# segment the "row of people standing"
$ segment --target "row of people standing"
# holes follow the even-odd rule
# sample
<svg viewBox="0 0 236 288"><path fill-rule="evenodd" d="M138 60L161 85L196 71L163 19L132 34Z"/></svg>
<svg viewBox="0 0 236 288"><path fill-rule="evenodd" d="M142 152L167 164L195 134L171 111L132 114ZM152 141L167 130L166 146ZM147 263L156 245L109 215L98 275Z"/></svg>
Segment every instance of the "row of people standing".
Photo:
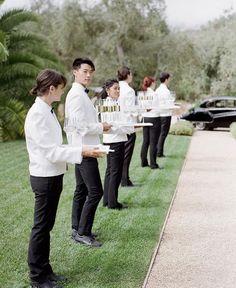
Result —
<svg viewBox="0 0 236 288"><path fill-rule="evenodd" d="M25 124L25 133L30 162L30 173L32 190L35 194L35 201L34 222L31 233L28 254L28 263L30 271L31 286L35 288L59 288L58 281L66 279L62 276L54 273L49 261L50 249L50 232L54 225L57 208L63 184L63 176L66 169L66 162L75 164L75 174L76 184L72 206L72 237L76 242L95 247L100 247L101 243L96 239L96 235L92 230L96 209L103 195L103 190L98 165L97 158L102 156L102 153L90 147L100 144L99 135L103 134L104 144L110 145L114 152L107 155L107 167L104 184L104 195L103 204L111 209L122 209L128 207L118 201L118 190L120 183L124 186L132 186L133 184L129 178L129 167L134 148L136 136L133 127L117 128L108 123L99 123L96 111L88 95L87 87L91 82L95 67L92 61L87 58L75 58L72 67L74 82L66 97L65 110L65 119L73 119L73 125L65 128L69 145L63 147L61 129L51 106L54 101L60 101L66 82L64 76L53 70L46 69L38 75L37 82L32 94L37 96L35 103L28 112ZM118 98L118 90L120 89L119 103L122 110L135 105L135 91L128 85L132 80L132 73L128 67L122 67L118 72L118 79L106 82L104 88L104 97ZM135 122L131 113L123 113L131 121Z"/></svg>
<svg viewBox="0 0 236 288"><path fill-rule="evenodd" d="M162 72L159 79L161 83L159 87L155 90L156 83L154 78L148 76L144 78L141 89L145 95L153 97L152 105L152 109L150 109L144 113L143 112L144 122L148 122L154 125L150 127L143 127L143 141L141 149L141 166L144 167L150 166L151 169L156 169L160 168L157 162L157 157L165 157L164 150L165 141L170 129L172 110L168 106L172 98L171 93L168 87L170 79L170 74L166 72ZM148 160L148 149L149 151L149 163Z"/></svg>
<svg viewBox="0 0 236 288"><path fill-rule="evenodd" d="M66 163L75 164L75 170L76 186L73 199L72 210L72 237L76 242L95 247L101 246L92 230L96 209L103 195L103 190L98 165L97 158L102 156L102 153L90 147L100 143L99 135L105 132L117 134L110 123L99 123L96 111L88 95L87 87L91 82L95 67L92 61L87 58L76 58L73 63L72 67L74 82L66 97L65 112L66 119L73 119L73 126L67 125L66 132L69 145L62 145L62 133L60 125L52 108L52 103L59 101L66 85L66 78L56 71L48 69L42 71L37 77L35 86L31 94L36 96L35 102L28 112L25 123L25 131L26 143L30 162L29 166L31 186L35 196L34 221L29 242L28 259L30 283L32 288L57 288L62 287L57 283L66 278L54 273L49 260L50 252L50 232L53 228L60 196L63 185L63 176L66 170ZM120 151L116 151L113 157L108 156L108 167L106 175L107 203L108 208L117 209L127 208L118 201L118 188L120 177L124 170L125 181L129 179L128 170L133 150L135 139L134 129L125 130L118 133L123 139L119 139ZM119 70L120 79L124 87L124 91L128 89L128 84L132 77L130 69ZM119 167L119 179L114 181L114 163L117 163L117 155L124 155L124 165ZM130 132L133 136L129 144L127 154L125 149L126 135ZM128 93L131 97L126 97L132 101L136 98L132 87ZM106 139L110 145L117 145L112 135Z"/></svg>

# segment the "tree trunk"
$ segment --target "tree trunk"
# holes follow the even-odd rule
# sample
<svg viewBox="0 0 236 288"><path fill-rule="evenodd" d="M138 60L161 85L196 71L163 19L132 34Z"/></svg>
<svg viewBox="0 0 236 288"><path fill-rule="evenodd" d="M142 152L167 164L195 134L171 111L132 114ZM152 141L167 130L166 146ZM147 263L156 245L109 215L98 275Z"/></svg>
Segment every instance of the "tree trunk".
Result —
<svg viewBox="0 0 236 288"><path fill-rule="evenodd" d="M116 46L118 58L119 64L121 66L125 64L125 60L124 51L122 46L120 42L116 45Z"/></svg>

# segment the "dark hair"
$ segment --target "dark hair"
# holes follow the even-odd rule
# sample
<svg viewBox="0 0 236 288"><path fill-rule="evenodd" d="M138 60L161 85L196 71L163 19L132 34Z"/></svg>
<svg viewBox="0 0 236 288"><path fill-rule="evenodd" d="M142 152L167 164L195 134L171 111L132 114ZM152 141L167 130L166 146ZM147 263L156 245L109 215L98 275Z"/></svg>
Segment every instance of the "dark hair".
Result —
<svg viewBox="0 0 236 288"><path fill-rule="evenodd" d="M82 64L88 64L93 70L94 72L95 70L95 66L93 62L88 58L77 58L73 61L72 68L75 70L81 67Z"/></svg>
<svg viewBox="0 0 236 288"><path fill-rule="evenodd" d="M119 83L117 79L108 79L104 84L102 88L102 90L99 95L99 96L101 99L105 99L109 96L108 95L106 90L113 86L116 82L117 84Z"/></svg>
<svg viewBox="0 0 236 288"><path fill-rule="evenodd" d="M36 79L36 86L33 87L30 92L31 95L41 96L48 92L50 86L58 87L61 84L63 84L65 88L65 86L67 81L66 79L61 73L51 69L44 69L46 70L42 70L38 75Z"/></svg>
<svg viewBox="0 0 236 288"><path fill-rule="evenodd" d="M117 72L117 76L120 82L121 81L126 80L131 73L130 67L129 69L127 66L124 66L120 68Z"/></svg>
<svg viewBox="0 0 236 288"><path fill-rule="evenodd" d="M145 78L144 76L143 82L141 86L141 90L143 91L147 91L147 88L151 86L153 82L154 84L155 80L153 77L147 76Z"/></svg>
<svg viewBox="0 0 236 288"><path fill-rule="evenodd" d="M164 83L166 79L168 79L170 76L170 74L166 72L162 72L161 71L160 76L159 78L161 83Z"/></svg>

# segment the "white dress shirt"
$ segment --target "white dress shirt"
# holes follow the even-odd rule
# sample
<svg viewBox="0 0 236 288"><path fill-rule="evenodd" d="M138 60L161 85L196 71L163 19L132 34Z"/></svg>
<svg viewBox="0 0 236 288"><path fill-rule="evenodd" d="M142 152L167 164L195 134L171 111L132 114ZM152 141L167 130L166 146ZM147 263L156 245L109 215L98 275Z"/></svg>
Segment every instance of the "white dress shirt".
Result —
<svg viewBox="0 0 236 288"><path fill-rule="evenodd" d="M100 140L99 135L103 133L103 125L98 122L98 118L96 110L93 105L90 99L85 91L85 87L83 85L73 82L72 87L68 93L66 98L65 109L65 115L66 119L68 119L71 130L69 128L66 132L68 141L68 143L74 146L81 145L96 145L100 144Z"/></svg>
<svg viewBox="0 0 236 288"><path fill-rule="evenodd" d="M159 87L157 88L155 92L157 93L158 100L160 105L160 116L163 117L171 116L172 114L172 110L170 109L164 108L166 105L167 107L169 106L172 99L170 91L167 87L166 84L162 83L161 83Z"/></svg>
<svg viewBox="0 0 236 288"><path fill-rule="evenodd" d="M128 134L135 133L133 125L132 127L122 126L118 124L120 123L114 123L110 130L107 132L103 134L103 143L113 143L124 142L128 140L127 135ZM125 122L125 119L121 119L121 122ZM112 100L113 99L109 97L106 99L108 99Z"/></svg>
<svg viewBox="0 0 236 288"><path fill-rule="evenodd" d="M82 151L81 147L71 147L67 145L62 145L63 141L61 127L53 111L51 113L51 107L39 97L37 97L34 103L28 112L25 122L25 133L26 143L30 161L29 166L30 175L41 177L48 177L62 175L66 170L66 162L73 163L79 163L83 160L81 155Z"/></svg>
<svg viewBox="0 0 236 288"><path fill-rule="evenodd" d="M120 106L121 112L123 114L123 118L125 122L127 122L136 123L137 121L135 114L132 110L135 106L135 92L133 88L125 81L119 81L120 91L120 95L118 99L118 102Z"/></svg>
<svg viewBox="0 0 236 288"><path fill-rule="evenodd" d="M152 104L152 108L154 108L150 111L146 112L141 115L144 117L148 117L153 118L160 117L160 107L159 100L157 95L152 88L148 87L146 92L145 93L146 96L151 96L153 97Z"/></svg>

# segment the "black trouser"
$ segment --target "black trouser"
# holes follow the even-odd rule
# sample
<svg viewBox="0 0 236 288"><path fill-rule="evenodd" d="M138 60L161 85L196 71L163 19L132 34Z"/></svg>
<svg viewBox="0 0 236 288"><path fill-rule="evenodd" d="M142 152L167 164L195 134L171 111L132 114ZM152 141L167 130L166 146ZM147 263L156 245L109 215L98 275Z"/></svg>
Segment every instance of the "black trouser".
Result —
<svg viewBox="0 0 236 288"><path fill-rule="evenodd" d="M83 159L81 164L76 164L75 166L76 188L74 194L72 209L72 228L78 231L79 235L91 235L91 232L97 207L101 198L103 194L103 190L99 172L97 159L89 157L83 158Z"/></svg>
<svg viewBox="0 0 236 288"><path fill-rule="evenodd" d="M63 174L58 176L50 177L40 177L30 176L30 180L32 189L35 194L34 222L32 229L29 245L28 254L28 263L30 270L30 278L32 282L45 282L48 274L52 273L52 269L49 262L50 248L50 232L54 226L58 204L63 184Z"/></svg>
<svg viewBox="0 0 236 288"><path fill-rule="evenodd" d="M157 156L163 156L164 154L164 148L165 140L169 132L171 121L171 116L168 116L164 117L160 117L161 119L161 131L159 139L157 145Z"/></svg>
<svg viewBox="0 0 236 288"><path fill-rule="evenodd" d="M117 143L109 143L111 144L106 143L105 145L110 145L110 148L114 150L114 152L109 153L107 156L107 167L105 175L104 186L104 191L103 204L104 206L108 206L110 208L114 208L118 207L118 189L121 181L124 155L125 142L119 142Z"/></svg>
<svg viewBox="0 0 236 288"><path fill-rule="evenodd" d="M153 125L154 126L147 127L143 127L143 141L141 151L141 159L142 165L147 165L148 163L147 158L148 148L150 148L149 150L150 162L150 166L155 166L156 164L157 149L157 145L161 130L161 122L160 117L150 118L152 117L145 117L143 122L152 123Z"/></svg>
<svg viewBox="0 0 236 288"><path fill-rule="evenodd" d="M136 137L136 133L132 133L132 134L127 135L128 139L125 143L125 151L123 167L122 174L122 178L121 183L125 185L127 185L129 180L129 168L133 152L135 144Z"/></svg>

